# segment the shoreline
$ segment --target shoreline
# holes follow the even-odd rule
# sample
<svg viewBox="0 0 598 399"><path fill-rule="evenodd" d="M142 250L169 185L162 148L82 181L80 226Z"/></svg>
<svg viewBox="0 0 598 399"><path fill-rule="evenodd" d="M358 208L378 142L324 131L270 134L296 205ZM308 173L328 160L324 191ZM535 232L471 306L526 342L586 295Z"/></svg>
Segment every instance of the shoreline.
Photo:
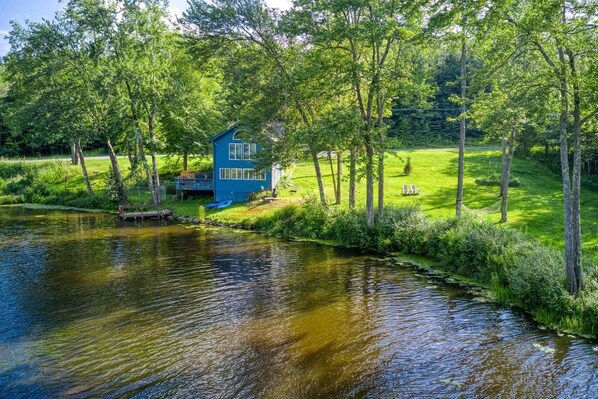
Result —
<svg viewBox="0 0 598 399"><path fill-rule="evenodd" d="M522 310L531 317L540 329L547 328L554 331L596 341L597 337L589 334L560 327L556 324L543 322L540 316L545 309L532 310L522 304L511 300L513 298L503 298L491 285L478 281L473 278L444 269L440 262L429 257L425 256L394 251L383 251L372 248L344 244L336 240L277 234L276 233L255 228L255 223L249 224L246 220L235 223L221 221L213 217L208 217L202 222L197 218L174 214L169 220L182 225L207 226L252 232L296 242L308 242L322 245L366 251L383 259L388 259L409 267L416 271L424 272L431 277L436 278L447 284L455 284L466 289L490 302ZM2 206L19 207L32 210L40 209L64 211L71 211L108 214L117 216L118 212L99 209L92 209L63 206L36 204L15 204Z"/></svg>

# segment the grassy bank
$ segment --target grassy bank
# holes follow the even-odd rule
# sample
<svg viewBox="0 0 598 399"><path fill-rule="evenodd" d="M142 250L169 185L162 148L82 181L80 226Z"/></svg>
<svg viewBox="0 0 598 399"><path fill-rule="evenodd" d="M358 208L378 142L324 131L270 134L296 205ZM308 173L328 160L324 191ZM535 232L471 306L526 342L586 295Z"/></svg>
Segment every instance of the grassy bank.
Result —
<svg viewBox="0 0 598 399"><path fill-rule="evenodd" d="M91 159L87 163L92 185L99 198L89 199L79 167L60 161L10 163L0 161L0 203L17 203L30 202L92 208L117 209L109 188L109 159ZM434 218L453 216L458 151L447 149L402 151L387 156L385 181L387 206L419 206L427 216ZM514 159L512 174L522 185L510 189L508 225L535 238L548 247L563 249L563 225L562 194L560 178L543 165L531 160ZM477 185L474 180L486 178L500 171L500 153L496 150L472 150L466 152L464 203L470 214L479 215L492 222L498 222L498 187ZM598 262L598 192L583 188L582 193L582 227L584 256ZM283 200L293 202L317 195L317 186L312 164L308 161L301 161L288 171L294 191L289 188L279 191ZM217 212L209 212L208 216L227 222L243 220L250 221L262 213L271 211L272 206L254 203L247 205L239 205ZM148 201L149 196L142 191L146 184L141 172L131 174L127 158L120 158L119 162L129 190L130 201L139 203ZM190 198L182 202L174 199L174 189L171 183L167 188L165 205L180 215L196 217L197 206L211 201L209 197ZM172 182L181 169L181 163L179 158L158 157L162 182ZM333 198L332 182L327 161L321 159L322 171L329 171L323 176L328 199ZM403 198L401 191L403 184L415 184L422 194ZM191 168L197 170L210 169L210 159L200 158L193 161ZM360 181L358 185L358 199L363 201L366 182ZM407 177L403 170L407 157L411 158L412 172ZM343 202L346 206L347 181L343 181Z"/></svg>

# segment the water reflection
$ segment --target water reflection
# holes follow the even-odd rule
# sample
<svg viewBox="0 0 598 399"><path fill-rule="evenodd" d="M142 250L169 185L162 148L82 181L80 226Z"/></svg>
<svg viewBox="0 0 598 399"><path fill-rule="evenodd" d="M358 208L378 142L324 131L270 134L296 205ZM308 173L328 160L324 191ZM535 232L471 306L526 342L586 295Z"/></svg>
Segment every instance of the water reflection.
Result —
<svg viewBox="0 0 598 399"><path fill-rule="evenodd" d="M0 208L0 377L0 397L116 397L329 398L336 397L409 398L442 397L584 398L598 396L597 354L589 343L537 329L523 314L491 304L476 302L462 290L414 273L410 268L371 259L366 255L310 244L285 242L258 235L153 222L121 224L110 216Z"/></svg>

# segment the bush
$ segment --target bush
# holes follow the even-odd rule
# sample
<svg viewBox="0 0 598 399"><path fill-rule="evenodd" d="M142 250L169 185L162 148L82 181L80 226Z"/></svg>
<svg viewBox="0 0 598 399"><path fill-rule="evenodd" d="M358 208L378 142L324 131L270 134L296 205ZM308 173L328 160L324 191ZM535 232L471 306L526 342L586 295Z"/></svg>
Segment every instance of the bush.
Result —
<svg viewBox="0 0 598 399"><path fill-rule="evenodd" d="M0 178L0 195L2 195L6 193L7 189L7 182L2 178Z"/></svg>
<svg viewBox="0 0 598 399"><path fill-rule="evenodd" d="M457 221L454 225L439 236L439 250L435 257L442 262L446 268L459 274L476 279L488 285L492 280L493 272L500 276L504 276L507 261L504 255L505 250L523 238L514 230L498 227L489 222L471 218L464 218Z"/></svg>
<svg viewBox="0 0 598 399"><path fill-rule="evenodd" d="M409 156L408 155L407 160L403 171L406 176L408 176L411 174L412 170L411 157Z"/></svg>
<svg viewBox="0 0 598 399"><path fill-rule="evenodd" d="M1 195L0 198L0 205L6 205L19 204L25 202L23 196L17 195Z"/></svg>
<svg viewBox="0 0 598 399"><path fill-rule="evenodd" d="M330 230L328 238L332 239L346 246L355 246L365 248L371 248L372 244L372 239L370 230L367 226L365 214L366 213L354 210L348 210L337 213L330 223Z"/></svg>
<svg viewBox="0 0 598 399"><path fill-rule="evenodd" d="M512 246L508 254L508 259L510 266L506 272L507 284L516 297L517 301L529 309L547 308L554 312L565 313L567 307L565 299L567 295L566 284L566 276L563 257L559 252L543 247L531 242L523 241Z"/></svg>

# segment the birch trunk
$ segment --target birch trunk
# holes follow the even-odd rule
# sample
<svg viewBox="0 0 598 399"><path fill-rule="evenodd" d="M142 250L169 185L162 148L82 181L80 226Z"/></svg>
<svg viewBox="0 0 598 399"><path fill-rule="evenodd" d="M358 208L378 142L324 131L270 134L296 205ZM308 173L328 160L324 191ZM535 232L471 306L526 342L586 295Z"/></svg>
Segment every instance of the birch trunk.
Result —
<svg viewBox="0 0 598 399"><path fill-rule="evenodd" d="M374 156L374 150L370 142L370 138L366 137L366 204L366 222L368 227L372 227L375 221L374 208L374 172L373 168Z"/></svg>
<svg viewBox="0 0 598 399"><path fill-rule="evenodd" d="M86 166L83 152L80 144L80 140L77 140L76 145L75 143L76 149L76 151L80 165L81 167L84 180L87 190L88 194L92 196L94 195L94 192L91 186Z"/></svg>
<svg viewBox="0 0 598 399"><path fill-rule="evenodd" d="M581 264L582 260L581 243L580 201L580 191L581 169L582 165L581 158L581 103L580 92L574 55L571 51L568 51L569 65L572 79L573 101L573 144L574 148L573 161L572 186L571 201L571 234L572 238L571 253L571 262L573 269L573 275L575 280L571 285L572 290L571 293L578 297L583 288L582 279L582 271Z"/></svg>
<svg viewBox="0 0 598 399"><path fill-rule="evenodd" d="M460 63L461 96L460 113L461 111L460 122L459 159L458 162L458 175L456 199L456 214L457 218L461 218L462 213L463 193L464 167L464 152L466 128L465 112L466 110L465 102L466 88L466 44L465 37L463 34L462 41Z"/></svg>
<svg viewBox="0 0 598 399"><path fill-rule="evenodd" d="M501 202L500 207L501 217L500 222L505 224L508 220L508 195L512 161L513 157L515 133L515 126L508 135L506 128L503 132L502 143L501 172L500 190Z"/></svg>
<svg viewBox="0 0 598 399"><path fill-rule="evenodd" d="M316 150L312 147L310 145L310 152L314 166L315 171L318 184L319 193L321 204L324 205L326 204L326 200L324 190L324 186L323 184L321 171L318 158L318 154Z"/></svg>
<svg viewBox="0 0 598 399"><path fill-rule="evenodd" d="M74 165L78 165L78 156L79 154L77 150L77 141L75 141L71 146L71 164Z"/></svg>
<svg viewBox="0 0 598 399"><path fill-rule="evenodd" d="M560 147L560 153L563 193L564 219L565 261L570 293L574 295L577 291L577 277L575 271L575 265L573 253L573 243L574 237L572 229L571 182L568 154L569 153L567 137L568 101L568 86L565 63L564 50L560 47L558 50L560 65L560 83L561 113L559 121Z"/></svg>
<svg viewBox="0 0 598 399"><path fill-rule="evenodd" d="M349 209L355 209L356 195L356 165L357 151L353 147L350 151L350 155L349 178Z"/></svg>
<svg viewBox="0 0 598 399"><path fill-rule="evenodd" d="M343 170L342 164L343 160L342 151L337 151L337 190L336 188L337 194L337 204L340 204L342 199L341 183L343 171L342 173L342 168Z"/></svg>
<svg viewBox="0 0 598 399"><path fill-rule="evenodd" d="M113 175L117 188L117 192L119 203L125 203L127 200L127 195L122 179L116 155L114 151L113 147L109 138L107 138L107 147L113 173Z"/></svg>

